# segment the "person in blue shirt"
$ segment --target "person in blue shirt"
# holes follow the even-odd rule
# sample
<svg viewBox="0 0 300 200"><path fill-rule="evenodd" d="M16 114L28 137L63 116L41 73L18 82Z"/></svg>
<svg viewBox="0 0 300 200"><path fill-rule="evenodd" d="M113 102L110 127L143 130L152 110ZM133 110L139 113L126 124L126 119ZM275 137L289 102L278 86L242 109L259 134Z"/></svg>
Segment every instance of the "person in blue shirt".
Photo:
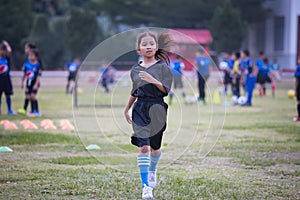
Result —
<svg viewBox="0 0 300 200"><path fill-rule="evenodd" d="M172 71L173 77L173 86L174 90L178 88L181 89L182 95L184 97L186 96L182 79L183 74L183 70L185 67L184 62L183 64L181 56L177 55L176 55L174 60L170 62L170 66ZM172 104L172 100L174 95L174 91L170 91L169 96L169 102L170 106Z"/></svg>
<svg viewBox="0 0 300 200"><path fill-rule="evenodd" d="M7 108L9 116L10 115L14 115L16 113L12 110L11 105L11 95L13 95L13 88L10 75L10 58L12 50L10 46L7 41L3 41L0 45L0 115L1 113L1 105L2 93L4 93L6 97Z"/></svg>
<svg viewBox="0 0 300 200"><path fill-rule="evenodd" d="M43 68L43 64L41 60L39 50L37 49L32 49L28 54L28 60L24 63L23 68L24 75L23 75L21 83L22 83L21 88L24 88L24 84L26 80L25 93L25 99L23 108L26 112L28 106L29 100L31 104L31 112L28 113L28 116L40 116L40 113L38 105L38 101L36 96L40 85L40 80L41 72Z"/></svg>
<svg viewBox="0 0 300 200"><path fill-rule="evenodd" d="M200 49L200 50L196 52L196 60L195 58L197 70L198 82L199 95L198 100L203 102L203 104L206 104L205 97L205 91L206 81L208 80L210 71L209 66L211 65L211 61L207 56L204 51L205 50Z"/></svg>
<svg viewBox="0 0 300 200"><path fill-rule="evenodd" d="M245 83L247 98L246 104L243 105L247 106L252 106L252 98L253 90L255 89L256 79L256 69L250 57L250 52L247 50L245 50L241 52L242 62L241 60L244 69L245 69L246 78Z"/></svg>
<svg viewBox="0 0 300 200"><path fill-rule="evenodd" d="M228 85L231 85L231 91L232 89L232 79L230 73L233 68L233 60L231 58L231 54L229 52L225 52L223 60L220 63L220 67L219 67L224 73L223 83L224 85L224 94L227 95L228 87Z"/></svg>
<svg viewBox="0 0 300 200"><path fill-rule="evenodd" d="M294 75L295 77L295 94L297 101L297 108L298 116L294 118L295 123L296 122L300 122L300 55L297 60L297 66L298 64L296 71Z"/></svg>
<svg viewBox="0 0 300 200"><path fill-rule="evenodd" d="M68 75L66 89L66 94L71 93L73 92L74 86L78 72L80 68L80 59L76 58L75 58L73 62L70 62L66 64L66 68L67 68L69 74ZM72 86L70 91L70 87L71 83L73 83L73 88Z"/></svg>
<svg viewBox="0 0 300 200"><path fill-rule="evenodd" d="M268 59L269 58L264 57L263 59L263 63L262 64L260 63L257 65L258 69L257 81L260 85L260 96L266 96L266 83L271 83L272 81L270 77L269 78L270 66Z"/></svg>
<svg viewBox="0 0 300 200"><path fill-rule="evenodd" d="M106 93L109 93L109 84L113 84L115 82L115 78L116 70L113 66L107 64L106 60L105 62L103 62L100 69L101 77L99 82L105 90Z"/></svg>

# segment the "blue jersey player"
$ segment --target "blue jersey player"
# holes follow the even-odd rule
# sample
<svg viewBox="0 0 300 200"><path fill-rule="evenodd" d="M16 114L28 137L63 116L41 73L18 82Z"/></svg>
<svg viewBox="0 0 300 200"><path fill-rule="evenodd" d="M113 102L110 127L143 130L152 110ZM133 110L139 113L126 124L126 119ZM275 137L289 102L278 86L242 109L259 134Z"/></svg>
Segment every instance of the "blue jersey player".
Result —
<svg viewBox="0 0 300 200"><path fill-rule="evenodd" d="M7 41L3 41L0 45L0 115L1 113L1 103L2 95L3 91L6 97L6 100L8 112L9 115L13 115L16 113L12 110L11 105L11 97L10 97L13 93L13 88L10 75L10 59L11 53L12 51L10 46Z"/></svg>
<svg viewBox="0 0 300 200"><path fill-rule="evenodd" d="M205 51L201 49L200 50L196 52L196 58L195 60L197 69L198 83L199 96L198 99L199 101L203 101L203 104L206 104L205 97L205 91L206 81L208 80L210 71L209 66L211 65L211 61L210 60L205 53Z"/></svg>
<svg viewBox="0 0 300 200"><path fill-rule="evenodd" d="M174 83L173 86L174 89L178 89L177 88L181 89L182 96L183 98L187 95L185 95L184 87L182 79L183 74L183 70L185 67L184 62L183 64L181 56L177 55L176 55L174 60L170 63L170 66L172 71ZM169 94L169 104L171 105L174 94L174 93L172 90Z"/></svg>
<svg viewBox="0 0 300 200"><path fill-rule="evenodd" d="M71 93L73 92L74 86L73 86L70 91L70 86L71 82L75 83L78 72L80 68L80 59L76 58L73 62L70 62L66 64L66 67L68 71L68 75L66 89L66 94Z"/></svg>
<svg viewBox="0 0 300 200"><path fill-rule="evenodd" d="M245 85L246 89L247 99L245 106L252 106L252 98L253 90L255 89L256 79L256 69L250 57L249 58L250 54L248 50L245 50L241 52L242 62L243 68L245 69L246 79Z"/></svg>
<svg viewBox="0 0 300 200"><path fill-rule="evenodd" d="M28 113L28 116L40 116L39 108L38 105L38 101L36 97L40 83L40 79L42 67L41 58L40 60L39 52L37 49L33 49L29 52L28 56L28 60L24 63L23 67L22 71L23 69L24 74L22 78L22 86L20 87L24 88L24 82L26 82L25 89L25 99L23 108L18 112L22 113L26 113L29 101L30 101L31 105L31 112Z"/></svg>

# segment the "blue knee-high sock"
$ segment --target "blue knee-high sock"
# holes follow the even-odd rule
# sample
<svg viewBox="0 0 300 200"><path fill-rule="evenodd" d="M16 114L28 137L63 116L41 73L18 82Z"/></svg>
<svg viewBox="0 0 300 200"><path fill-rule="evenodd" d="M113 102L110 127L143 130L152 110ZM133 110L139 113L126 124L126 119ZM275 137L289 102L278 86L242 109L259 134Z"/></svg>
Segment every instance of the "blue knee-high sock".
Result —
<svg viewBox="0 0 300 200"><path fill-rule="evenodd" d="M138 158L138 166L140 170L140 175L142 183L142 187L144 187L144 185L149 186L148 181L148 174L150 162L149 155L141 154L139 154L137 160Z"/></svg>
<svg viewBox="0 0 300 200"><path fill-rule="evenodd" d="M161 156L161 151L160 154L156 156L154 156L151 152L150 157L150 162L149 171L155 171L156 169L156 167Z"/></svg>
<svg viewBox="0 0 300 200"><path fill-rule="evenodd" d="M11 111L11 98L9 97L6 98L7 107L8 111Z"/></svg>

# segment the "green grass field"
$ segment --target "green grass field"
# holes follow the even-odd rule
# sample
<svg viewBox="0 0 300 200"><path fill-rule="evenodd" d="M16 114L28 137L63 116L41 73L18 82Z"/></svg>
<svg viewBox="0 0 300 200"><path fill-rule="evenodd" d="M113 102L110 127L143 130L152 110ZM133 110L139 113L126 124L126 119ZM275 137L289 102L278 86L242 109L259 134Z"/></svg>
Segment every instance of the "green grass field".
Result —
<svg viewBox="0 0 300 200"><path fill-rule="evenodd" d="M276 97L272 98L269 92L266 98L260 98L255 94L253 107L248 107L213 105L210 98L207 105L185 105L180 98L169 107L168 128L165 134L162 148L163 154L158 171L159 185L154 191L155 199L300 199L300 123L296 123L291 120L296 114L296 101L287 98L287 90L293 87L292 79L286 78L277 85ZM19 122L27 117L21 115L13 116L1 115L0 120L7 119L16 123L20 130L5 131L3 125L0 125L0 146L8 146L15 151L11 153L0 153L0 199L141 199L140 180L136 161L137 149L130 144L131 127L125 122L121 105L125 104L128 98L130 87L127 82L122 81L113 88L112 95L105 95L101 89L97 88L92 84L81 84L83 92L79 97L79 104L113 105L113 107L80 107L72 110L72 97L64 95L64 87L43 87L38 95L42 117L29 119L38 126L40 130L24 130ZM13 106L15 110L23 104L23 92L16 87L13 99ZM60 128L59 123L60 119L68 119L76 127L76 131L65 131ZM44 130L40 125L41 119L52 119L58 130ZM192 96L196 83L186 82L187 93ZM84 148L90 144L97 144L102 149L89 152ZM214 78L210 78L209 83L210 88L216 87L218 81ZM6 107L2 104L3 112Z"/></svg>

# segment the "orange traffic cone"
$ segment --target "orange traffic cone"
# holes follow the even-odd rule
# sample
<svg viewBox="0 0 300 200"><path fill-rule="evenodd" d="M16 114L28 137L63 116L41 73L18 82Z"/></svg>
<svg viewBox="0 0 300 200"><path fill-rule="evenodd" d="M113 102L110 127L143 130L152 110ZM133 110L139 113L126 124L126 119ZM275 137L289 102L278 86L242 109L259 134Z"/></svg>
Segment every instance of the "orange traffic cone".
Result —
<svg viewBox="0 0 300 200"><path fill-rule="evenodd" d="M18 128L16 124L12 122L9 123L5 125L5 130L17 130Z"/></svg>

